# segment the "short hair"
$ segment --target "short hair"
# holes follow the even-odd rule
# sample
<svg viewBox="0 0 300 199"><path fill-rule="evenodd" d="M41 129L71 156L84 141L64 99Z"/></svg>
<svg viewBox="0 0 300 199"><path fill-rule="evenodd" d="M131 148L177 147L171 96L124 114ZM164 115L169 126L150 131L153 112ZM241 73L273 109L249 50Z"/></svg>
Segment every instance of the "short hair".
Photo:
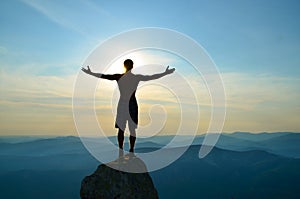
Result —
<svg viewBox="0 0 300 199"><path fill-rule="evenodd" d="M133 61L131 59L127 59L124 61L124 65L127 70L131 70L133 67Z"/></svg>

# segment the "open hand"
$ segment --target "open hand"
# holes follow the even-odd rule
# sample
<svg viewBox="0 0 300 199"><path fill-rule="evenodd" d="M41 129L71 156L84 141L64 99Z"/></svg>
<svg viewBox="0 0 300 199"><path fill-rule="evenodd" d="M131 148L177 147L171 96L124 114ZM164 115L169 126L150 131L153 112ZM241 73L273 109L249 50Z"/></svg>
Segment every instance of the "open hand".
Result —
<svg viewBox="0 0 300 199"><path fill-rule="evenodd" d="M167 66L165 73L168 74L170 74L174 72L175 70L175 68L169 69L169 66Z"/></svg>
<svg viewBox="0 0 300 199"><path fill-rule="evenodd" d="M92 73L88 65L87 68L88 69L86 69L82 67L81 71L82 70L84 72L88 74L91 74Z"/></svg>

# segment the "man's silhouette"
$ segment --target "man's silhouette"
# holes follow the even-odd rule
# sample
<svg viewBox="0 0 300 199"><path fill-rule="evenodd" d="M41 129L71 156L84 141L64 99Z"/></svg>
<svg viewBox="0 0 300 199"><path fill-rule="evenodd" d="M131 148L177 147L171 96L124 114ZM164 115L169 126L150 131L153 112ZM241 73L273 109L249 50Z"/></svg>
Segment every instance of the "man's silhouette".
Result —
<svg viewBox="0 0 300 199"><path fill-rule="evenodd" d="M95 73L90 70L89 66L87 66L87 69L83 68L82 67L82 71L88 74L96 77L105 79L110 80L115 80L117 81L120 93L120 98L118 104L116 121L115 122L115 128L118 128L118 144L120 149L123 149L124 137L124 133L127 120L130 133L129 142L130 140L130 152L134 152L134 149L136 137L136 130L138 122L138 106L135 95L136 90L138 85L140 81L147 81L157 79L169 74L173 73L176 69L169 69L169 65L166 69L165 72L152 75L148 75L134 74L130 71L133 67L133 62L130 58L124 61L124 66L126 70L124 74L115 74L109 75L107 74Z"/></svg>

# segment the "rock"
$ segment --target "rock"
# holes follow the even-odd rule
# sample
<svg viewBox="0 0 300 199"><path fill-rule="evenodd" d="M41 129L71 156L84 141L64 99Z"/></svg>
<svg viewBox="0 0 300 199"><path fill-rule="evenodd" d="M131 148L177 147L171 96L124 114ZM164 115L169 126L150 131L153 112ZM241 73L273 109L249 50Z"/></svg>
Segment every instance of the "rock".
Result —
<svg viewBox="0 0 300 199"><path fill-rule="evenodd" d="M158 199L158 194L155 188L151 178L147 171L146 166L143 161L135 156L131 155L127 155L114 161L106 164L102 164L98 166L97 170L91 175L84 178L82 182L81 187L80 193L81 199ZM124 170L128 171L130 172L124 172Z"/></svg>

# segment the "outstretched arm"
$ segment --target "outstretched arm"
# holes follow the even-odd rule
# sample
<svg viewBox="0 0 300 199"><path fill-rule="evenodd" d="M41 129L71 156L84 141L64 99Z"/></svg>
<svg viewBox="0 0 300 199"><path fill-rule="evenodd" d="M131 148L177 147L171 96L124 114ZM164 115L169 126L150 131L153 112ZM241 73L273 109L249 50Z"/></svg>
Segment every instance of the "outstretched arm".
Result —
<svg viewBox="0 0 300 199"><path fill-rule="evenodd" d="M169 69L169 66L168 66L165 71L165 72L152 75L145 75L145 76L143 75L141 79L141 81L147 81L157 79L172 73L175 71L175 68Z"/></svg>
<svg viewBox="0 0 300 199"><path fill-rule="evenodd" d="M101 78L111 80L117 80L117 76L116 78L117 75L110 75L99 73L95 73L90 70L89 66L87 66L87 69L83 68L81 70L86 73L90 75L94 76L98 78Z"/></svg>

